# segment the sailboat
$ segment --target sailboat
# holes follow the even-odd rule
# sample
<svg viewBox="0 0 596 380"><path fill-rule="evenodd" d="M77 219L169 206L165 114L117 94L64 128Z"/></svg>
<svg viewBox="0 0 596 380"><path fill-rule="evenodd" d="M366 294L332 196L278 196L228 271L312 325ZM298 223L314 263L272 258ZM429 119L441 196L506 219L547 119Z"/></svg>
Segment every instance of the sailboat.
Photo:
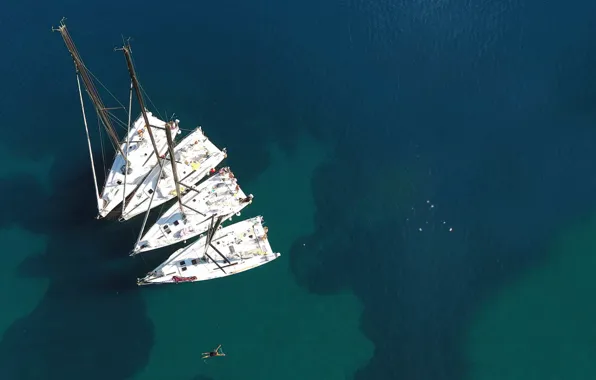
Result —
<svg viewBox="0 0 596 380"><path fill-rule="evenodd" d="M173 253L167 260L145 276L137 280L138 285L162 284L201 281L224 277L251 269L275 260L281 254L273 252L267 237L268 228L263 225L263 216L258 216L228 226L220 229L217 228L217 223L210 229L208 234L192 244Z"/></svg>
<svg viewBox="0 0 596 380"><path fill-rule="evenodd" d="M179 243L199 235L199 240L175 252L162 264L142 279L137 279L138 285L202 281L231 275L251 269L276 259L281 254L272 252L262 215L223 227L222 223L229 220L253 201L253 194L245 195L229 167L215 169L227 156L226 148L220 149L207 138L200 126L175 145L173 140L181 131L178 120L162 121L147 110L132 60L130 44L126 42L123 47L115 50L123 51L131 80L126 139L120 141L112 123L115 118L104 105L93 81L101 83L85 66L62 18L59 28L51 28L60 33L74 61L77 81L97 200L98 218L107 217L121 203L121 220L126 220L145 212L145 217L132 253L135 254ZM81 86L81 81L103 126L116 150L114 161L101 192L99 191ZM154 207L165 203L175 197L179 201L161 215L157 222L143 235L149 214ZM142 114L131 124L131 114L133 89Z"/></svg>
<svg viewBox="0 0 596 380"><path fill-rule="evenodd" d="M157 221L147 232L134 247L133 254L144 252L182 242L206 232L210 228L211 217L223 215L225 220L229 220L235 215L240 215L240 211L252 203L253 195L247 196L240 187L235 176L228 166L220 169L218 173L213 175L206 180L198 183L183 196L182 203L186 210L183 214L177 204L173 205L159 217Z"/></svg>
<svg viewBox="0 0 596 380"><path fill-rule="evenodd" d="M86 133L95 189L98 212L97 218L103 218L109 215L121 202L124 210L126 198L136 189L155 166L159 163L158 159L167 151L167 138L165 130L169 129L175 137L180 131L177 121L168 123L156 117L142 105L142 115L137 118L131 126L131 110L133 83L131 81L127 131L125 139L120 142L112 121L117 119L104 104L94 83L96 81L100 83L84 63L70 35L63 18L60 22L60 27L51 29L60 33L70 53L75 65L79 96ZM81 81L93 105L101 124L107 133L116 151L113 163L107 175L101 193L98 187L95 167L81 87ZM132 62L129 50L125 53L129 70L133 71ZM147 134L150 139L150 145L147 139ZM137 86L136 91L140 92Z"/></svg>

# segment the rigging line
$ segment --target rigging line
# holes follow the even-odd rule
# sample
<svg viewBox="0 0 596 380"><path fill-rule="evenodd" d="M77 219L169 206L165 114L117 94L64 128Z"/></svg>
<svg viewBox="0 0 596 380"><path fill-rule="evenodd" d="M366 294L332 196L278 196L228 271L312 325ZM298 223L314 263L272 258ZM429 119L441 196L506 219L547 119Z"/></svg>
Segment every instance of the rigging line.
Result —
<svg viewBox="0 0 596 380"><path fill-rule="evenodd" d="M141 90L147 98L154 109L158 114L160 118L161 119L165 121L168 121L166 120L165 120L159 111L159 109L157 108L148 94L144 89L144 88L141 83L140 85L140 80L137 80L139 86ZM136 67L136 64L134 60L134 57L131 50L130 51L130 56L134 66ZM137 76L138 78L138 73Z"/></svg>
<svg viewBox="0 0 596 380"><path fill-rule="evenodd" d="M101 85L116 102L123 108L125 108L119 100L112 93L91 71L87 69L87 70L96 81Z"/></svg>
<svg viewBox="0 0 596 380"><path fill-rule="evenodd" d="M119 131L121 129L124 131L128 130L127 129L127 124L119 120L115 119L112 120L116 123L115 124L119 127ZM124 137L122 140L122 143L126 142L125 141Z"/></svg>
<svg viewBox="0 0 596 380"><path fill-rule="evenodd" d="M161 179L161 176L165 165L161 165L160 168L155 187L152 192L150 200L147 211L146 212L144 220L139 233L138 238L135 244L133 249L136 248L141 239L143 235L144 230L149 214L151 211L151 204L157 191L158 186ZM131 255L135 255L135 254L134 250Z"/></svg>
<svg viewBox="0 0 596 380"><path fill-rule="evenodd" d="M148 93L144 88L142 84L139 84L141 90L147 98L155 111L156 111L160 118L161 119L167 122L167 119L163 117L163 116L159 110L159 109L152 100Z"/></svg>
<svg viewBox="0 0 596 380"><path fill-rule="evenodd" d="M126 123L114 114L110 113L108 113L109 116L112 122L116 123L121 128L127 129L127 123Z"/></svg>
<svg viewBox="0 0 596 380"><path fill-rule="evenodd" d="M145 261L144 255L141 255L141 259L142 259L144 263L146 268L150 268L150 270L155 269L151 267L150 267L146 260ZM134 236L134 229L131 225L130 230L133 234Z"/></svg>
<svg viewBox="0 0 596 380"><path fill-rule="evenodd" d="M85 128L87 139L92 171L97 200L98 204L98 208L101 208L101 205L99 203L100 196L97 182L97 178L95 170L93 155L92 150L87 122L84 106L81 88L79 76L77 73L77 83L79 92L82 111Z"/></svg>
<svg viewBox="0 0 596 380"><path fill-rule="evenodd" d="M112 118L116 121L120 123L125 126L126 126L126 123L121 119L117 115L114 111L113 113L112 110L118 110L122 109L118 107L119 108L108 108L104 109L109 115ZM127 112L127 108L122 108L126 113Z"/></svg>
<svg viewBox="0 0 596 380"><path fill-rule="evenodd" d="M115 144L113 140L114 139L109 138L110 143L113 147L115 151L118 151L119 146L113 145ZM98 116L98 124L100 128L101 126L101 119L99 115Z"/></svg>
<svg viewBox="0 0 596 380"><path fill-rule="evenodd" d="M108 112L108 114L116 123L119 126L125 130L128 128L128 125L114 114Z"/></svg>
<svg viewBox="0 0 596 380"><path fill-rule="evenodd" d="M140 87L143 92L149 101L150 103L156 111L162 120L166 121L161 114L158 108L156 107L151 98L148 94L144 89L142 85L140 85Z"/></svg>
<svg viewBox="0 0 596 380"><path fill-rule="evenodd" d="M153 269L154 269L153 267L149 266L149 265L144 257L144 255L141 255L141 259L142 259L144 263L146 268L149 268L149 272ZM130 231L134 234L132 235L137 235L134 232L134 230L131 225Z"/></svg>
<svg viewBox="0 0 596 380"><path fill-rule="evenodd" d="M78 63L95 79L107 92L120 106L120 107L125 108L125 106L120 102L118 98L116 98L113 94L99 79L90 69L88 69L84 62L82 62L82 60ZM80 57L78 50L74 44L73 47L79 57Z"/></svg>
<svg viewBox="0 0 596 380"><path fill-rule="evenodd" d="M97 113L101 113L100 117L105 127L111 138L117 141L118 139L114 131L110 121L105 115L106 111L102 101L92 80L88 74L92 74L90 70L85 66L75 45L65 25L61 25L58 29L60 31L66 45L71 54L72 57L75 62L75 66L80 73L88 94L91 98L95 107ZM117 148L119 151L119 146Z"/></svg>
<svg viewBox="0 0 596 380"><path fill-rule="evenodd" d="M102 131L101 124L101 123L99 119L99 116L97 116L98 120L98 124L99 138L101 148L102 158L103 165L102 165L104 173L104 177L107 182L107 173L106 168L107 162L106 164L105 156ZM104 190L105 188L105 183L104 185Z"/></svg>
<svg viewBox="0 0 596 380"><path fill-rule="evenodd" d="M163 203L160 208L159 214L160 216L163 215L163 210L166 205L167 205L167 201L166 203Z"/></svg>
<svg viewBox="0 0 596 380"><path fill-rule="evenodd" d="M130 132L131 118L132 104L133 88L133 84L131 80L130 89L129 107L128 118L128 125L127 132L125 140L126 142L126 153L127 157L125 159L126 164L124 176L123 194L122 211L123 215L125 211L126 197L126 187L127 177L129 166L129 158L128 160L130 141Z"/></svg>
<svg viewBox="0 0 596 380"><path fill-rule="evenodd" d="M142 254L141 257L143 261L147 268L151 268L147 262L144 258L144 257Z"/></svg>

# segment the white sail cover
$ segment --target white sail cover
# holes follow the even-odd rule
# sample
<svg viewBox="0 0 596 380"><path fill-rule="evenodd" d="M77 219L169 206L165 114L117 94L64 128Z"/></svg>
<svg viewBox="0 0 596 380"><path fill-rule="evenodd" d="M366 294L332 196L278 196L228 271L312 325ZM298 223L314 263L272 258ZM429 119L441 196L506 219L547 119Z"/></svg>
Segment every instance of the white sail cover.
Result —
<svg viewBox="0 0 596 380"><path fill-rule="evenodd" d="M174 149L178 179L180 183L180 191L184 193L186 186L192 186L210 173L211 169L216 167L226 156L225 150L221 151L205 136L200 126L181 141ZM163 161L164 167L160 180L159 175L161 169L156 165L139 187L138 187L126 206L122 219L127 220L137 215L147 212L151 208L161 205L177 196L172 167L169 159ZM151 201L153 192L155 193Z"/></svg>
<svg viewBox="0 0 596 380"><path fill-rule="evenodd" d="M216 174L194 187L183 196L182 201L184 208L184 216L181 211L178 203L171 206L157 221L140 240L133 250L133 254L163 247L181 242L205 232L209 229L212 216L224 216L224 220L228 220L252 202L252 195L246 196L238 184L236 178L229 168L225 166Z"/></svg>
<svg viewBox="0 0 596 380"><path fill-rule="evenodd" d="M134 123L126 139L121 145L122 150L127 156L129 161L127 174L125 177L126 163L122 154L118 153L108 174L101 196L102 206L99 211L99 216L104 217L117 206L138 187L155 166L158 166L157 160L151 140L146 128L142 115ZM165 122L153 116L151 112L147 112L148 119L160 154L165 154L167 150L167 143L165 131ZM178 132L178 119L169 125L174 138ZM126 146L130 140L130 146Z"/></svg>
<svg viewBox="0 0 596 380"><path fill-rule="evenodd" d="M205 246L207 235L190 245L175 252L163 263L145 277L137 280L139 285L171 283L203 281L227 276L245 271L267 263L278 258L281 254L273 252L267 237L267 228L262 225L263 219L261 215L257 217L242 221L217 230L206 253Z"/></svg>

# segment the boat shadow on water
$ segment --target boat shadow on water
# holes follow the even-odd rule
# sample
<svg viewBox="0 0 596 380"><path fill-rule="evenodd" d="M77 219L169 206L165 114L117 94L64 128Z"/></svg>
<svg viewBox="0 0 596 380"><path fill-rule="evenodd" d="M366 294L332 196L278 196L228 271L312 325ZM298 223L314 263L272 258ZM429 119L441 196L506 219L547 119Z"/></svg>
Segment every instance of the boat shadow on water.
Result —
<svg viewBox="0 0 596 380"><path fill-rule="evenodd" d="M128 260L122 242L131 240L130 231L125 228L115 228L93 218L96 211L88 196L94 192L87 162L80 160L76 162L64 155L55 157L50 194L32 175L0 180L0 194L11 201L4 206L0 227L13 225L46 236L47 245L44 251L29 257L17 268L20 277L41 277L50 280L46 293L35 309L28 315L14 322L6 331L0 343L2 379L78 379L82 376L88 379L120 379L130 377L146 365L153 342L153 326L146 314L145 305L130 273L143 272L141 260Z"/></svg>

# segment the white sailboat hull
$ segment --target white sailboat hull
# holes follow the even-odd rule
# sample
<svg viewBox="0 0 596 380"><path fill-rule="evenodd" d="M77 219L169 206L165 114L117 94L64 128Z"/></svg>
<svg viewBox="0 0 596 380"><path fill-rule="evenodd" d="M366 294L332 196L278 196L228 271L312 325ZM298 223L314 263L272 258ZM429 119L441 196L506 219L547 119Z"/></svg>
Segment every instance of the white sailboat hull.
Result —
<svg viewBox="0 0 596 380"><path fill-rule="evenodd" d="M201 128L198 128L182 140L174 149L178 177L180 182L181 192L185 190L182 184L191 186L209 174L210 169L215 168L225 157L225 153L218 149L202 132ZM151 208L156 207L176 197L176 190L171 163L167 160L163 160L164 168L160 180L159 176L161 168L157 164L136 190L126 206L122 219L127 220L133 217L146 212ZM156 192L152 200L152 192Z"/></svg>
<svg viewBox="0 0 596 380"><path fill-rule="evenodd" d="M179 204L172 205L157 221L140 240L133 250L133 254L139 253L178 243L202 234L208 230L213 216L224 216L224 220L228 220L252 202L244 200L248 199L237 183L236 179L228 168L222 168L219 172L201 183L182 197L182 203L189 206L184 208L184 216L180 210Z"/></svg>
<svg viewBox="0 0 596 380"><path fill-rule="evenodd" d="M262 217L259 216L233 224L216 231L211 245L205 254L205 245L207 237L202 238L188 247L178 250L173 254L162 264L144 278L137 281L139 285L174 283L185 282L195 282L230 276L261 266L278 258L281 254L273 252L267 238L266 230L262 224Z"/></svg>
<svg viewBox="0 0 596 380"><path fill-rule="evenodd" d="M127 137L121 145L122 151L127 155L129 162L128 169L128 173L125 177L126 166L126 162L124 158L120 153L116 154L113 164L107 176L106 181L101 196L101 207L99 210L99 217L105 217L120 204L129 195L138 187L157 164L157 159L148 132L146 131L144 119L140 116L134 123ZM167 142L164 128L166 123L147 112L148 119L160 154L165 154L167 150ZM178 128L176 123L171 135L176 136ZM126 147L129 140L130 146Z"/></svg>

